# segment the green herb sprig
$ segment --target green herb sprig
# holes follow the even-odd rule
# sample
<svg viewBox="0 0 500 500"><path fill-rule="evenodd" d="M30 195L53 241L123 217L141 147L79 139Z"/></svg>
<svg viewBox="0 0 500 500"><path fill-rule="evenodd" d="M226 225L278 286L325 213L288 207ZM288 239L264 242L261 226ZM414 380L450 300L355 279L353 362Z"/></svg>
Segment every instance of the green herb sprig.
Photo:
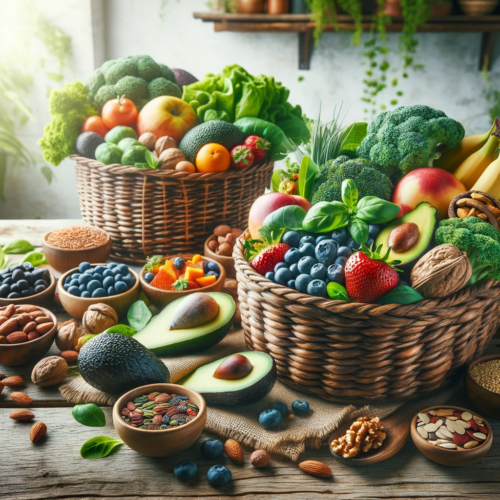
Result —
<svg viewBox="0 0 500 500"><path fill-rule="evenodd" d="M134 167L138 169L157 169L161 167L163 161L157 160L156 161L152 153L148 150L145 155L146 162L139 162L134 164Z"/></svg>

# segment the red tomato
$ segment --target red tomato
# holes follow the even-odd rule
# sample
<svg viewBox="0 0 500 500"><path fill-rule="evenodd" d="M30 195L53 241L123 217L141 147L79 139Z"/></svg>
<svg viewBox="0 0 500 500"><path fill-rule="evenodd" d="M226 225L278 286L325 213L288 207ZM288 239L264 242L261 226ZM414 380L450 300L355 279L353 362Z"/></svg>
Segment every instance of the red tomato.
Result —
<svg viewBox="0 0 500 500"><path fill-rule="evenodd" d="M94 132L103 137L105 136L109 129L103 122L102 117L95 115L87 118L84 122L82 126L82 132Z"/></svg>
<svg viewBox="0 0 500 500"><path fill-rule="evenodd" d="M136 122L138 114L137 108L133 102L125 97L108 101L102 108L102 119L105 125L110 129L119 126L130 126Z"/></svg>

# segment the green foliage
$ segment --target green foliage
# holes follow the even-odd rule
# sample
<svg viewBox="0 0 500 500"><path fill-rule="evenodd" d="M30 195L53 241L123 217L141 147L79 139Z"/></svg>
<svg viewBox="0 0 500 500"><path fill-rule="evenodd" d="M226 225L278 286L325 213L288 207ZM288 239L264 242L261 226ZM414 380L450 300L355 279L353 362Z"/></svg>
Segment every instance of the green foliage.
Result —
<svg viewBox="0 0 500 500"><path fill-rule="evenodd" d="M81 424L86 426L97 427L105 426L106 422L104 413L101 408L94 404L81 404L73 407L72 414L75 419Z"/></svg>
<svg viewBox="0 0 500 500"><path fill-rule="evenodd" d="M105 457L109 455L116 447L121 446L124 442L121 440L114 439L104 436L98 436L93 438L92 438L85 442L80 451L82 458L89 459L96 459Z"/></svg>
<svg viewBox="0 0 500 500"><path fill-rule="evenodd" d="M127 313L127 319L130 326L138 332L142 330L146 326L153 316L150 310L147 306L142 300L138 300L131 305Z"/></svg>

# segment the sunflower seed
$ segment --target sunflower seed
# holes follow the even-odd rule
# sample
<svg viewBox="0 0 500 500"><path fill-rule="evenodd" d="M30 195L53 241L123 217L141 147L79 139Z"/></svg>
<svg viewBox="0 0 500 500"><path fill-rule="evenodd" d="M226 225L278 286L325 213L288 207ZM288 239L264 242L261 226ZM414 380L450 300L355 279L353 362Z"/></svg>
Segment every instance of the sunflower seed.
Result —
<svg viewBox="0 0 500 500"><path fill-rule="evenodd" d="M447 449L456 449L457 447L458 446L454 443L448 442L446 443L442 443L438 445L439 447Z"/></svg>

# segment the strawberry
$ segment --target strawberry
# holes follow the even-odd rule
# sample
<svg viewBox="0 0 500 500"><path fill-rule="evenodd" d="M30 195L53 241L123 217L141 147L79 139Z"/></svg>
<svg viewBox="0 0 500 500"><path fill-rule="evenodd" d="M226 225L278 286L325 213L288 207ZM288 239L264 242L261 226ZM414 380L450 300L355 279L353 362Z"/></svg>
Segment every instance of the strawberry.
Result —
<svg viewBox="0 0 500 500"><path fill-rule="evenodd" d="M235 147L231 150L232 166L238 169L244 169L249 167L253 164L254 156L252 152L249 147L239 145Z"/></svg>
<svg viewBox="0 0 500 500"><path fill-rule="evenodd" d="M245 256L255 270L262 275L272 271L277 264L284 261L284 257L286 253L291 247L285 243L280 243L284 230L279 231L277 233L262 226L258 232L262 239L252 239L244 241L245 249Z"/></svg>
<svg viewBox="0 0 500 500"><path fill-rule="evenodd" d="M390 249L384 257L379 254L382 244L373 252L362 244L362 250L355 253L347 260L345 267L345 276L346 288L349 298L355 301L363 303L377 303L381 298L398 285L399 278L397 270L392 267L400 262L398 261L388 262L387 259Z"/></svg>
<svg viewBox="0 0 500 500"><path fill-rule="evenodd" d="M253 154L255 161L260 161L264 159L268 150L269 150L271 146L270 142L260 137L254 135L246 138L243 144L250 149Z"/></svg>

